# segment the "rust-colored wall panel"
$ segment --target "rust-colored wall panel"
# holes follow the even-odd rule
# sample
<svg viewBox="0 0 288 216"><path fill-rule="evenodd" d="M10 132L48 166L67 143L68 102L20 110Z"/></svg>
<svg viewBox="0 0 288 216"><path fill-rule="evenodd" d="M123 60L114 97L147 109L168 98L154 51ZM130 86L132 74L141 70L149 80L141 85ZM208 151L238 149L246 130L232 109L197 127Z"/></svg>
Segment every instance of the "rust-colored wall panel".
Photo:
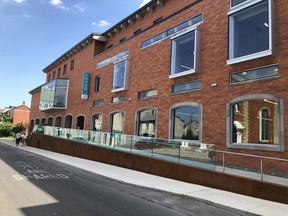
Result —
<svg viewBox="0 0 288 216"><path fill-rule="evenodd" d="M197 168L162 160L129 153L107 148L86 144L44 135L33 133L28 140L28 145L39 148L60 153L96 161L122 167L156 175L196 184L224 190L250 196L274 201L288 204L288 187L246 178L222 173L204 169Z"/></svg>

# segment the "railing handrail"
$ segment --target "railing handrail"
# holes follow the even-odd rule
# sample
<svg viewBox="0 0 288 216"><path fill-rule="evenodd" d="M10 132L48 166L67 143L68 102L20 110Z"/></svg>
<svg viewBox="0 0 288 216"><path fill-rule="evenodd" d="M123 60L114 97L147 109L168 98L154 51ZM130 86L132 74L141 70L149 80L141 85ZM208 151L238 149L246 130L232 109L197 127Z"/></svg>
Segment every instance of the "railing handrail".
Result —
<svg viewBox="0 0 288 216"><path fill-rule="evenodd" d="M245 156L259 158L273 160L288 162L288 159L277 158L264 156L259 155L247 154L243 153L231 152L219 150L211 150L214 151L217 153L231 154L236 155Z"/></svg>

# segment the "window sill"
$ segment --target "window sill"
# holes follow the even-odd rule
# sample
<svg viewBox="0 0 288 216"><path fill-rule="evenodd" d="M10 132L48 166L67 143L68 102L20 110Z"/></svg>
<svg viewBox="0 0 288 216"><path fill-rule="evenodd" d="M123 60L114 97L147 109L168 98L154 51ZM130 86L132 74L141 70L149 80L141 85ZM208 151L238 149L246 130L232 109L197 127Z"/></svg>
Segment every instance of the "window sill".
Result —
<svg viewBox="0 0 288 216"><path fill-rule="evenodd" d="M122 88L119 88L111 90L112 93L118 92L126 90L123 86Z"/></svg>
<svg viewBox="0 0 288 216"><path fill-rule="evenodd" d="M240 63L242 62L251 60L264 57L269 56L273 54L272 50L267 50L265 51L259 52L257 53L244 56L240 57L227 60L227 65L230 65Z"/></svg>
<svg viewBox="0 0 288 216"><path fill-rule="evenodd" d="M184 76L196 73L195 69L193 69L179 73L169 75L169 79L174 79L175 78Z"/></svg>
<svg viewBox="0 0 288 216"><path fill-rule="evenodd" d="M255 150L262 151L271 151L280 152L284 152L284 148L279 144L259 144L245 143L239 144L241 143L230 143L226 145L228 147L226 148L241 149Z"/></svg>

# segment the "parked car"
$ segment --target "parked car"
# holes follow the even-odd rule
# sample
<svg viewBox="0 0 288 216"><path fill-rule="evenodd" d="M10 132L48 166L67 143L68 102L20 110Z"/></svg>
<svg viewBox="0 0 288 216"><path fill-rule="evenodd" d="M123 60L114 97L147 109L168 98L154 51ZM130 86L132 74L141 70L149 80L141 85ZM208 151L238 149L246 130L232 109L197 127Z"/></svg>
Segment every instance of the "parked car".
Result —
<svg viewBox="0 0 288 216"><path fill-rule="evenodd" d="M74 141L79 142L88 143L88 140L87 140L82 137L74 136L76 137L71 137L70 139Z"/></svg>
<svg viewBox="0 0 288 216"><path fill-rule="evenodd" d="M159 148L160 148L164 145L160 143L162 142L157 142L157 139L143 139L138 141L135 144L135 148L136 148L140 150L146 149Z"/></svg>

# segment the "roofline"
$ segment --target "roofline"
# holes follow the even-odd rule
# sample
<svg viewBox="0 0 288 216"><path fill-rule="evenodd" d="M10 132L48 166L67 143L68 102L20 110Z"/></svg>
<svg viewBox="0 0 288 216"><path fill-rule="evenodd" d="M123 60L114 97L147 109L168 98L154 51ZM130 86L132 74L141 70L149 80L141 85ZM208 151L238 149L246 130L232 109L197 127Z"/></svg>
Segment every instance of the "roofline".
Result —
<svg viewBox="0 0 288 216"><path fill-rule="evenodd" d="M39 86L38 86L30 91L29 92L31 95L36 92L39 91L44 84L43 84Z"/></svg>
<svg viewBox="0 0 288 216"><path fill-rule="evenodd" d="M120 27L122 28L122 25L127 22L128 24L130 20L138 19L137 18L137 17L141 17L145 12L153 10L153 7L158 5L161 4L163 5L165 0L151 0L151 1L140 8L133 13L128 16L110 28L103 33L92 33L90 34L62 55L47 66L42 70L45 73L55 65L59 64L65 60L65 56L67 56L71 55L78 50L80 46L81 46L87 42L87 40L92 39L101 41L105 41L107 40L103 37L109 36L109 33L114 32L114 30Z"/></svg>
<svg viewBox="0 0 288 216"><path fill-rule="evenodd" d="M92 33L90 34L75 45L59 57L50 64L43 69L42 71L45 73L47 72L47 70L55 64L56 64L62 61L63 58L66 58L64 57L71 54L69 53L73 53L75 50L79 50L77 49L80 45L81 46L91 39L96 39L101 36L103 35L99 33ZM97 38L93 38L96 36L98 36Z"/></svg>
<svg viewBox="0 0 288 216"><path fill-rule="evenodd" d="M128 16L113 26L107 30L102 34L104 36L108 34L108 33L112 31L118 26L119 26L124 23L130 19L134 17L138 14L142 12L146 9L150 7L159 1L160 0L151 0L151 1L140 8L133 13Z"/></svg>

